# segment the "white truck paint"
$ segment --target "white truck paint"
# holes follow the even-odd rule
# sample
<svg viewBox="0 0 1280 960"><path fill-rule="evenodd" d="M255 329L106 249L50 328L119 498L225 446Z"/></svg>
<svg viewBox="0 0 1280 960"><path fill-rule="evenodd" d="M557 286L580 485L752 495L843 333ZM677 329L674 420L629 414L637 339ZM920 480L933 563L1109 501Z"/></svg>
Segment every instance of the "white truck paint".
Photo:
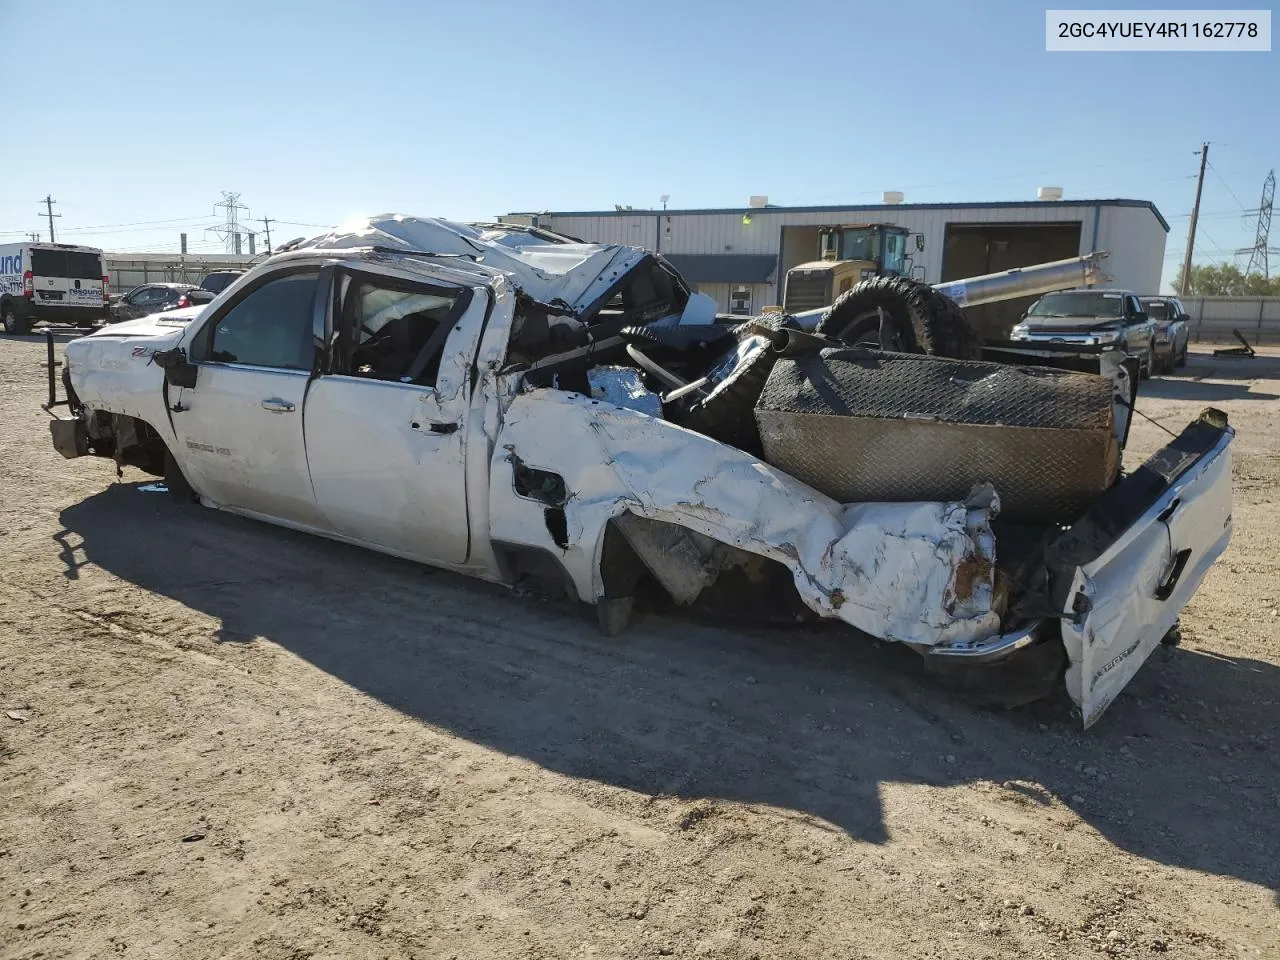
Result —
<svg viewBox="0 0 1280 960"><path fill-rule="evenodd" d="M588 326L630 271L653 260L641 249L568 243L510 229L390 216L298 246L253 270L204 307L121 323L67 345L67 372L80 416L53 422L55 446L71 457L145 423L139 443L163 443L204 504L499 582L511 581L510 552L530 551L553 558L576 597L605 611L611 602L603 554L610 524L625 514L670 525L730 558L761 556L786 568L801 602L814 613L937 657L996 662L1036 641L1064 644L1069 655L1068 689L1092 723L1164 634L1229 536L1229 429L1212 449L1199 452L1138 521L1098 542L1098 555L1070 571L1074 588L1059 637L1045 641L1057 618L1003 633L994 587L996 490L977 488L966 503L838 504L756 457L646 412L631 383L625 403L529 382L527 365L512 367L509 355L523 327L544 310L550 326ZM342 343L346 301L361 279L449 293L462 306L445 334L434 384L374 379L325 366ZM300 270L320 271L313 321L321 358L311 371L268 368L196 355L200 342L269 281ZM706 309L686 291L683 309L651 322L677 322ZM520 470L556 481L547 490L521 489ZM1101 669L1112 653L1130 650L1120 667ZM1156 601L1154 591L1171 581L1172 596ZM1192 560L1173 571L1180 551L1190 549ZM605 335L586 350L604 351Z"/></svg>

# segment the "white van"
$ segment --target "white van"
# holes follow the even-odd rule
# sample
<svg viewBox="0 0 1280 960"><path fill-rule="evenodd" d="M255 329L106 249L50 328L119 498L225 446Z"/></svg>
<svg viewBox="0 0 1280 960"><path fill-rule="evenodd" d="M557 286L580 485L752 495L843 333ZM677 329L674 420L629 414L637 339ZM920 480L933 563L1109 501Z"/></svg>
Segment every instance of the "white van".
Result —
<svg viewBox="0 0 1280 960"><path fill-rule="evenodd" d="M107 318L109 298L102 251L97 248L62 244L28 243L0 244L0 316L5 332L12 334L26 334L38 321L89 327Z"/></svg>

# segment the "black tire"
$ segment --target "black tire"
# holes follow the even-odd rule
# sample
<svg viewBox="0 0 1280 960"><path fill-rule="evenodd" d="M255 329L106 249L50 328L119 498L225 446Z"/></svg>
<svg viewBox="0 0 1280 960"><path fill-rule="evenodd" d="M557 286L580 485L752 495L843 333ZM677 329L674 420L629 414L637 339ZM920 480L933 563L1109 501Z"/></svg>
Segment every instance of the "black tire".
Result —
<svg viewBox="0 0 1280 960"><path fill-rule="evenodd" d="M753 411L777 358L776 352L766 344L742 363L706 397L695 396L687 403L667 412L668 417L681 426L755 455L761 455L761 443ZM735 327L732 332L739 342L753 335L752 324L762 324L775 329L799 329L798 323L789 315L769 314L752 322Z"/></svg>
<svg viewBox="0 0 1280 960"><path fill-rule="evenodd" d="M14 335L24 335L29 334L32 326L32 318L19 318L11 302L6 302L0 309L0 318L6 333Z"/></svg>
<svg viewBox="0 0 1280 960"><path fill-rule="evenodd" d="M1149 350L1147 353L1147 361L1144 366L1140 361L1140 380L1149 380L1152 375L1152 369L1155 362L1154 352Z"/></svg>
<svg viewBox="0 0 1280 960"><path fill-rule="evenodd" d="M1188 361L1188 346L1184 345L1177 357L1174 363L1174 368L1182 368L1186 366Z"/></svg>
<svg viewBox="0 0 1280 960"><path fill-rule="evenodd" d="M1046 638L1001 660L990 663L971 663L939 656L925 656L926 672L945 688L969 703L982 707L1014 709L1050 696L1061 686L1068 659L1063 643L1056 638Z"/></svg>
<svg viewBox="0 0 1280 960"><path fill-rule="evenodd" d="M904 277L881 276L862 281L840 296L825 313L816 331L852 344L878 345L879 309L883 309L892 327L900 352L927 354L965 360L981 359L982 340L954 301L925 283Z"/></svg>
<svg viewBox="0 0 1280 960"><path fill-rule="evenodd" d="M198 495L183 474L172 454L166 449L164 456L164 480L170 497L174 502L185 505L196 503L199 499Z"/></svg>

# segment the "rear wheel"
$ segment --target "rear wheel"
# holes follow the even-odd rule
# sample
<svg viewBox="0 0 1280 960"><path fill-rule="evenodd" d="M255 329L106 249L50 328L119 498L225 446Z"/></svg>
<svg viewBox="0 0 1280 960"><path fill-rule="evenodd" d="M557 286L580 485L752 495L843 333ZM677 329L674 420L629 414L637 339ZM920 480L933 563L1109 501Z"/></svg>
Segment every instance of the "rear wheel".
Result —
<svg viewBox="0 0 1280 960"><path fill-rule="evenodd" d="M1048 697L1060 686L1067 663L1066 651L1061 640L1046 639L1014 653L1005 659L990 663L973 663L936 656L925 656L926 672L944 687L968 702L978 706L1011 709Z"/></svg>
<svg viewBox="0 0 1280 960"><path fill-rule="evenodd" d="M1188 361L1188 344L1184 344L1177 356L1173 366L1180 368L1185 367Z"/></svg>
<svg viewBox="0 0 1280 960"><path fill-rule="evenodd" d="M24 335L30 332L32 324L31 319L19 317L12 303L7 301L0 309L0 320L2 320L5 333L16 335Z"/></svg>

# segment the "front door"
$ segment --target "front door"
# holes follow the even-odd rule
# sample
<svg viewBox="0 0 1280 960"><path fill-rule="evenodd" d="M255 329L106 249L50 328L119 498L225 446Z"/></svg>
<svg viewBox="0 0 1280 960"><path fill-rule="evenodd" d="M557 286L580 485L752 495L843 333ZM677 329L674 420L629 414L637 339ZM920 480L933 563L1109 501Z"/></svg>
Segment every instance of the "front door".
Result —
<svg viewBox="0 0 1280 960"><path fill-rule="evenodd" d="M172 420L177 438L175 456L189 482L200 495L218 506L321 530L329 528L316 505L308 471L303 430L303 413L316 355L314 323L318 273L314 270L269 275L201 324L188 348L189 358L199 368L194 389L170 388Z"/></svg>
<svg viewBox="0 0 1280 960"><path fill-rule="evenodd" d="M342 279L345 288L331 373L314 382L307 402L306 445L317 502L333 529L345 536L423 563L460 564L468 558L469 540L465 469L467 378L488 298L465 288L413 282L374 274L354 273Z"/></svg>

